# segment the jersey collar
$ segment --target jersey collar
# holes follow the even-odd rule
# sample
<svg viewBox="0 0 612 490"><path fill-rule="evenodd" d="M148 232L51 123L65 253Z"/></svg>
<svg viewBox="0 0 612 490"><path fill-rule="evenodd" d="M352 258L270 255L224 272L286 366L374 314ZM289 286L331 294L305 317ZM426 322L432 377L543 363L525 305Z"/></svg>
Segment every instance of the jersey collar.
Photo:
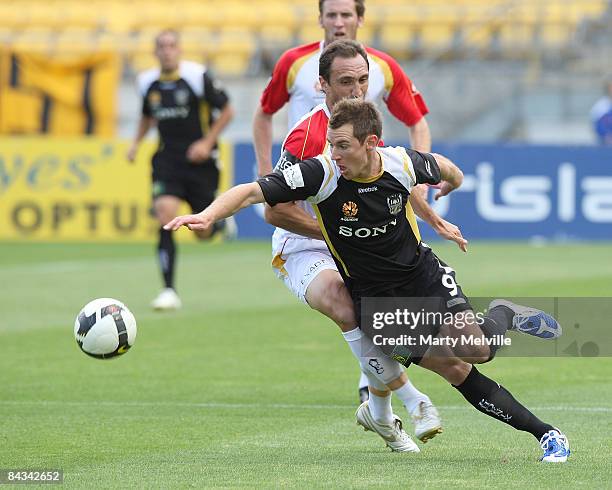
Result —
<svg viewBox="0 0 612 490"><path fill-rule="evenodd" d="M383 175L385 171L384 166L384 157L382 153L377 148L376 150L377 152L380 157L381 165L381 169L379 173L373 176L363 179L358 178L350 179L353 181L359 183L370 183L374 182L379 179Z"/></svg>

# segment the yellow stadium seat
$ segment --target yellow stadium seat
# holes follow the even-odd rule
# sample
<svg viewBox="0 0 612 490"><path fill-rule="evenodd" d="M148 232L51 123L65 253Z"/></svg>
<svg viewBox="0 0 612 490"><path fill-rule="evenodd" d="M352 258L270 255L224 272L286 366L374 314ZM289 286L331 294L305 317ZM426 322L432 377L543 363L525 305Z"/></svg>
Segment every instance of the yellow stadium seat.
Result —
<svg viewBox="0 0 612 490"><path fill-rule="evenodd" d="M513 22L502 24L498 32L498 36L501 53L504 57L511 58L522 58L529 50L533 49L534 43L534 25L531 23L519 23Z"/></svg>
<svg viewBox="0 0 612 490"><path fill-rule="evenodd" d="M204 28L212 30L216 30L222 28L225 21L223 16L219 15L219 10L214 3L200 1L198 2L188 2L181 5L182 15L181 26L185 28L188 27L195 27Z"/></svg>
<svg viewBox="0 0 612 490"><path fill-rule="evenodd" d="M69 29L58 34L54 47L54 52L65 54L86 53L95 52L97 48L97 40L95 35L92 31L84 29Z"/></svg>
<svg viewBox="0 0 612 490"><path fill-rule="evenodd" d="M491 47L493 36L495 31L495 27L487 23L465 23L462 27L461 39L463 48L468 49L476 49L477 51L484 52L488 51Z"/></svg>
<svg viewBox="0 0 612 490"><path fill-rule="evenodd" d="M321 27L316 23L309 23L302 24L298 32L298 43L302 44L315 42L323 40L324 36L324 33Z"/></svg>
<svg viewBox="0 0 612 490"><path fill-rule="evenodd" d="M383 27L379 35L379 43L382 49L395 57L402 59L409 59L414 51L415 38L418 32L414 30L414 25L403 23L399 24L388 24Z"/></svg>
<svg viewBox="0 0 612 490"><path fill-rule="evenodd" d="M574 31L571 25L567 23L545 23L540 28L540 40L543 46L548 49L557 49L566 46L571 39L571 37Z"/></svg>
<svg viewBox="0 0 612 490"><path fill-rule="evenodd" d="M252 56L255 50L255 39L250 31L242 30L228 30L221 31L218 42L213 51L209 52L209 58L216 72L223 76L240 76L244 74L248 68Z"/></svg>
<svg viewBox="0 0 612 490"><path fill-rule="evenodd" d="M425 52L439 52L450 49L453 45L455 34L455 24L444 22L433 22L431 20L421 26L419 40L420 38L420 47Z"/></svg>

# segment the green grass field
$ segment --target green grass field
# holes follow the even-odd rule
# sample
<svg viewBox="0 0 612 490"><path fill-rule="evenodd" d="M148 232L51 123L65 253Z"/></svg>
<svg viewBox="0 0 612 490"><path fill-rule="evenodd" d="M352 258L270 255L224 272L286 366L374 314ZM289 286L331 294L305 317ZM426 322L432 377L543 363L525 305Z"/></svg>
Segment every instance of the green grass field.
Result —
<svg viewBox="0 0 612 490"><path fill-rule="evenodd" d="M505 385L540 417L562 428L570 439L573 454L567 465L544 465L536 462L542 451L532 435L520 433L473 410L458 393L437 376L414 366L408 371L414 383L429 394L443 416L446 432L422 447L420 455L391 453L376 435L359 430L355 423L357 368L347 346L331 322L297 302L269 270L270 251L267 243L233 243L222 245L182 245L179 258L178 287L185 307L177 313L156 314L147 307L160 285L152 245L0 244L0 345L0 468L64 469L65 485L76 488L111 487L167 488L172 487L448 487L568 487L605 488L612 482L612 360L608 358L499 358L480 369ZM552 245L536 248L521 244L473 244L467 256L448 245L433 245L439 255L456 268L458 279L469 296L612 296L611 245ZM74 318L85 302L104 295L118 298L129 306L138 320L138 339L134 348L122 358L102 362L81 354L72 334ZM396 402L396 412L405 419L405 410Z"/></svg>

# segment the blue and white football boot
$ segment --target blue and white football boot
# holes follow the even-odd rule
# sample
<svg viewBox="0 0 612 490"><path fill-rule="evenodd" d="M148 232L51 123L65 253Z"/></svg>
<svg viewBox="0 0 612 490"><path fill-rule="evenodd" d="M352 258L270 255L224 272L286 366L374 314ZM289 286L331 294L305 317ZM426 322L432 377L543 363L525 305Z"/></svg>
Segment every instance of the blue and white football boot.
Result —
<svg viewBox="0 0 612 490"><path fill-rule="evenodd" d="M570 456L570 447L566 436L557 429L554 429L544 434L540 441L541 446L544 451L544 455L539 460L545 462L566 462L568 457Z"/></svg>
<svg viewBox="0 0 612 490"><path fill-rule="evenodd" d="M545 339L554 339L560 337L562 333L562 326L550 315L541 310L525 306L515 304L509 301L500 299L496 299L491 302L489 306L489 310L497 306L504 306L510 309L514 314L512 321L512 327L509 329Z"/></svg>

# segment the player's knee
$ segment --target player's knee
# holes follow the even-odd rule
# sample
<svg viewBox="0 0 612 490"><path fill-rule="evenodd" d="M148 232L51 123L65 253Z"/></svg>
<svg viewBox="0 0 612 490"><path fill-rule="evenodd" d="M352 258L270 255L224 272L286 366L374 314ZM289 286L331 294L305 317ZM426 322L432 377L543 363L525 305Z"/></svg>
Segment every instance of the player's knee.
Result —
<svg viewBox="0 0 612 490"><path fill-rule="evenodd" d="M454 385L460 384L465 380L471 369L471 365L457 358L430 357L423 359L420 365L438 374L450 383Z"/></svg>
<svg viewBox="0 0 612 490"><path fill-rule="evenodd" d="M464 349L458 352L457 353L457 357L461 358L464 362L480 364L478 363L484 363L490 360L491 354L489 347L486 345L479 346L477 345L471 345L469 349Z"/></svg>
<svg viewBox="0 0 612 490"><path fill-rule="evenodd" d="M307 292L307 302L313 308L331 319L344 329L353 329L357 323L352 300L344 284L338 274L327 274L325 270L313 282L318 281L310 286Z"/></svg>

